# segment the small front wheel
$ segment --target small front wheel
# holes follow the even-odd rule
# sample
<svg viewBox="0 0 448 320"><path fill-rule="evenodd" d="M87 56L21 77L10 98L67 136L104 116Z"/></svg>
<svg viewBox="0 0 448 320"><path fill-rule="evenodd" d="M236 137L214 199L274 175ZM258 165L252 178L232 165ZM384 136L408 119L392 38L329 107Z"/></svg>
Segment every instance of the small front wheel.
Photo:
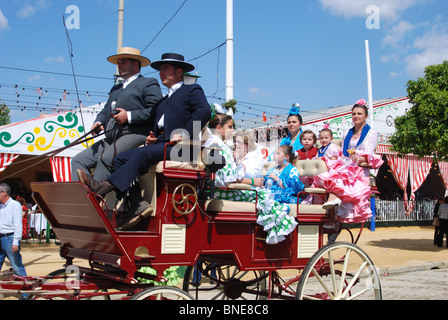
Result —
<svg viewBox="0 0 448 320"><path fill-rule="evenodd" d="M131 297L131 300L193 300L192 296L186 292L176 287L154 286L156 287L151 287L142 291Z"/></svg>

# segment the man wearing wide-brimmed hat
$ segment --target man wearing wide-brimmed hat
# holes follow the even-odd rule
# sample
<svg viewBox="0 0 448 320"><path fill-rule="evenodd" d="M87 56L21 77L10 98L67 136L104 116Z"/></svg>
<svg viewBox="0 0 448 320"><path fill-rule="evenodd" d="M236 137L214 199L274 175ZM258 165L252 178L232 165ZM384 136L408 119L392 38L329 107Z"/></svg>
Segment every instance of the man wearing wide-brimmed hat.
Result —
<svg viewBox="0 0 448 320"><path fill-rule="evenodd" d="M163 96L158 82L155 78L145 78L140 73L140 68L150 65L150 60L142 55L139 50L129 47L121 47L117 54L107 57L108 61L117 65L119 75L124 81L111 89L108 100L101 112L97 116L92 128L99 132L104 130L105 138L95 143L90 147L76 155L72 160L72 180L78 180L77 170L82 170L89 174L91 169L95 168L94 178L99 181L108 177L113 170L113 159L119 153L142 145L153 126L155 117L155 108Z"/></svg>
<svg viewBox="0 0 448 320"><path fill-rule="evenodd" d="M202 89L198 84L183 85L183 73L192 71L195 67L184 60L183 55L172 53L162 54L162 59L151 64L154 69L159 70L162 83L168 88L168 93L161 101L156 110L155 124L153 130L147 138L145 147L129 150L118 155L114 162L115 170L107 179L97 182L81 171L80 178L92 191L102 196L114 189L120 192L139 193L138 183L134 184L135 180L148 171L149 166L163 160L165 152L165 146L167 142L176 143L184 139L197 139L198 132L194 132L193 128L198 126L200 131L211 118L211 109ZM135 211L130 214L127 221L119 227L122 230L131 228L151 213L152 209L146 201L141 201ZM171 151L174 145L166 145L166 160L172 159ZM183 130L184 135L178 133L179 128ZM178 156L176 148L174 154ZM131 183L133 187L129 190Z"/></svg>

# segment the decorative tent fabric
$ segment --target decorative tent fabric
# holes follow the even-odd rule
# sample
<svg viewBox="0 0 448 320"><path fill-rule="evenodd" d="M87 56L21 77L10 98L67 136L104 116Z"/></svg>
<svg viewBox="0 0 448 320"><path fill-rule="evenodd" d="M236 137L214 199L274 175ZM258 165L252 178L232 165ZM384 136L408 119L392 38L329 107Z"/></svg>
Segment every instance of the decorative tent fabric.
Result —
<svg viewBox="0 0 448 320"><path fill-rule="evenodd" d="M411 195L406 209L408 214L411 212L414 206L415 202L414 203L415 197L415 193L420 187L425 180L430 171L432 165L433 159L432 157L424 157L419 159L414 156L410 156L415 159L409 159L409 171L410 175Z"/></svg>
<svg viewBox="0 0 448 320"><path fill-rule="evenodd" d="M54 156L56 157L51 157L50 160L52 170L53 178L55 182L59 182L70 181L71 179L71 159L70 157L66 157Z"/></svg>
<svg viewBox="0 0 448 320"><path fill-rule="evenodd" d="M402 190L406 190L407 182L408 184L409 168L409 160L405 157L399 157L398 154L386 154L386 158L391 169L393 177L394 177L397 183ZM408 193L404 192L404 196L405 204L407 203L407 194Z"/></svg>
<svg viewBox="0 0 448 320"><path fill-rule="evenodd" d="M410 214L414 206L415 193L426 179L432 165L433 157L427 157L419 158L411 154L405 155L400 155L397 153L389 150L390 145L377 145L376 153L385 155L394 177L397 183L404 192L404 204L407 214ZM411 188L411 194L408 201L406 189L409 180ZM445 189L447 186L444 179Z"/></svg>
<svg viewBox="0 0 448 320"><path fill-rule="evenodd" d="M448 163L446 162L439 161L438 163L439 169L441 176L445 189L448 189Z"/></svg>
<svg viewBox="0 0 448 320"><path fill-rule="evenodd" d="M3 172L18 156L19 158L19 154L9 153L0 153L0 172Z"/></svg>

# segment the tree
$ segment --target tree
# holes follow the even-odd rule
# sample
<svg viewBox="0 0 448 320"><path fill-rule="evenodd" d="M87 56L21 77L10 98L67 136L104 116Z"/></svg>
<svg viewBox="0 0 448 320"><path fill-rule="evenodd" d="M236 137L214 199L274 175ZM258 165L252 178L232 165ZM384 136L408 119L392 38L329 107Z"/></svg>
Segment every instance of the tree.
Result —
<svg viewBox="0 0 448 320"><path fill-rule="evenodd" d="M390 138L390 142L393 150L403 154L411 153L420 157L433 155L436 159L443 161L448 161L448 61L444 61L442 64L429 66L425 68L425 74L423 78L419 77L417 81L410 80L407 84L407 88L408 96L411 107L406 114L395 119L396 132Z"/></svg>
<svg viewBox="0 0 448 320"><path fill-rule="evenodd" d="M2 126L10 123L10 111L9 109L3 101L0 107L0 126Z"/></svg>

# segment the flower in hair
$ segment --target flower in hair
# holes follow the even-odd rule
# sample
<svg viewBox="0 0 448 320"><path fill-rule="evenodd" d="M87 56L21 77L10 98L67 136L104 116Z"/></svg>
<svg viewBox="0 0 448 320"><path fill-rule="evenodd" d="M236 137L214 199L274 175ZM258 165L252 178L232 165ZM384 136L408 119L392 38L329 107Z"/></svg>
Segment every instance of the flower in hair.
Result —
<svg viewBox="0 0 448 320"><path fill-rule="evenodd" d="M293 106L289 111L289 115L296 115L300 114L300 110L299 107L295 106Z"/></svg>
<svg viewBox="0 0 448 320"><path fill-rule="evenodd" d="M328 129L329 127L329 123L324 123L323 125L323 129Z"/></svg>
<svg viewBox="0 0 448 320"><path fill-rule="evenodd" d="M365 106L367 102L366 101L365 99L360 99L354 104Z"/></svg>

